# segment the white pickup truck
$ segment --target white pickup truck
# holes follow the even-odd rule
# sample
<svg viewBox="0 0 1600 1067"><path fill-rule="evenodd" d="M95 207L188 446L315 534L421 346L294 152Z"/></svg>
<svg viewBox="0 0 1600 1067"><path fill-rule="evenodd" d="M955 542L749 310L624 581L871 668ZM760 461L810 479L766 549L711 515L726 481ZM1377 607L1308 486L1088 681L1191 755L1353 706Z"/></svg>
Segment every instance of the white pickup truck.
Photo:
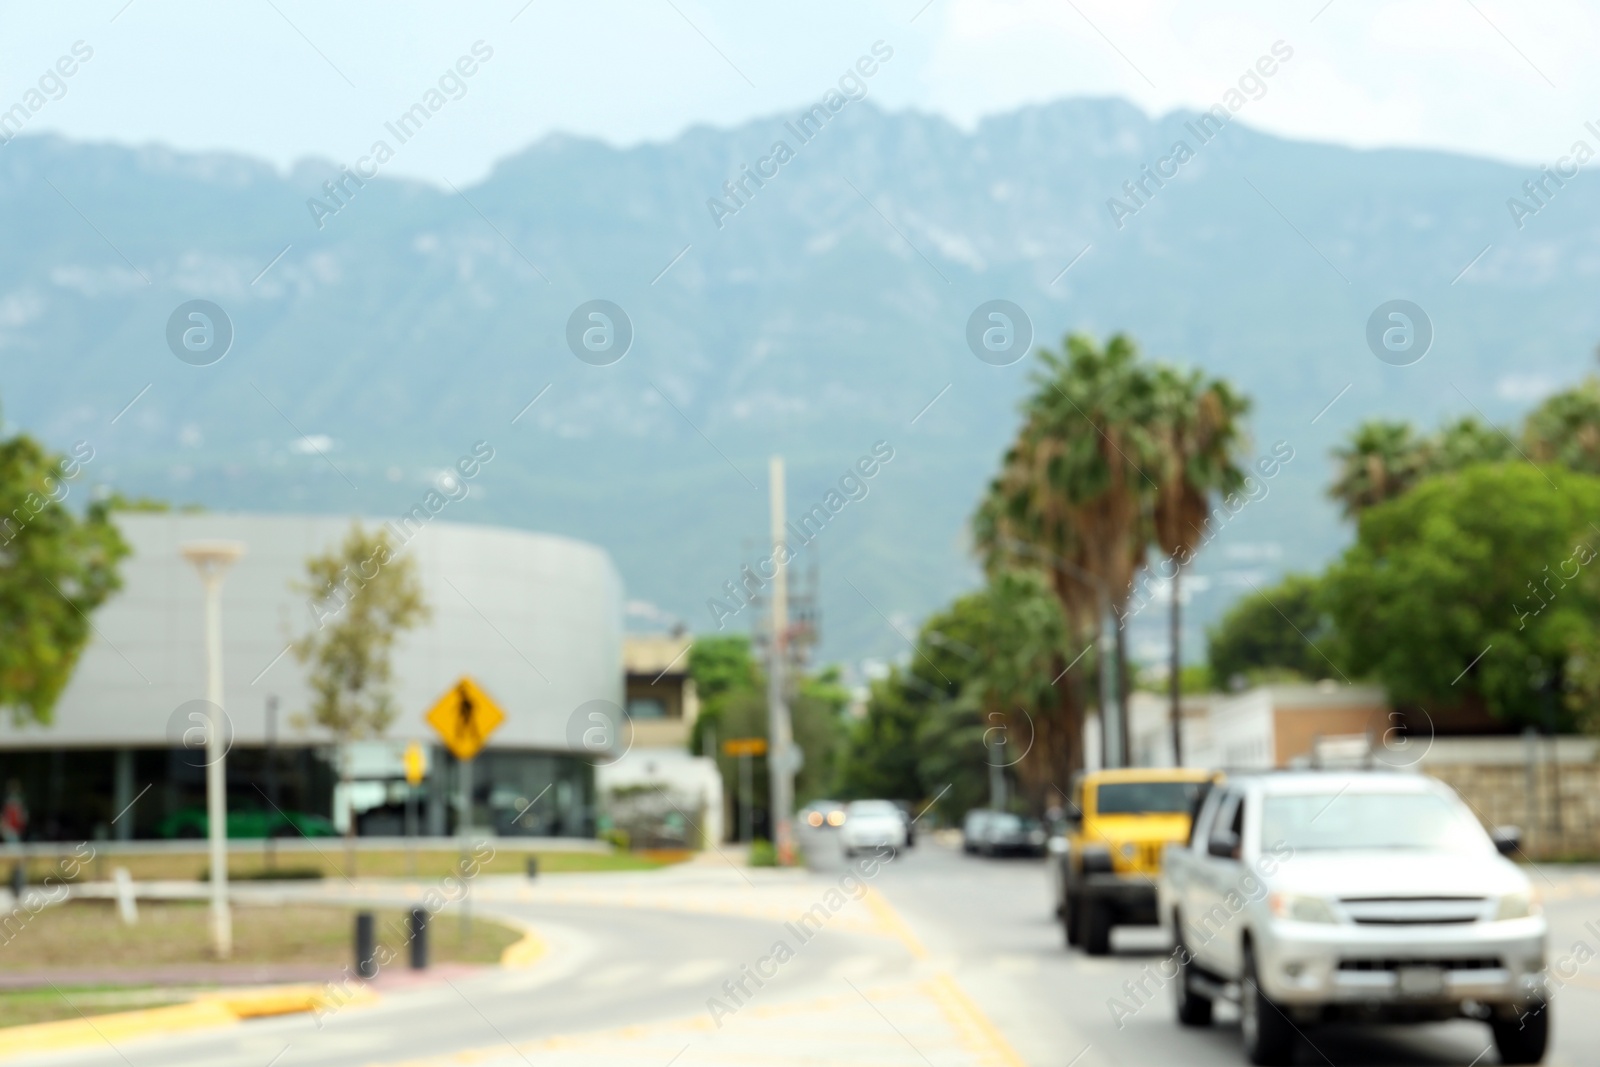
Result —
<svg viewBox="0 0 1600 1067"><path fill-rule="evenodd" d="M1393 772L1271 772L1233 778L1211 789L1198 810L1188 843L1168 846L1158 896L1160 919L1175 935L1172 963L1162 971L1175 993L1178 1021L1187 1026L1208 1026L1217 999L1238 1002L1246 1055L1255 1064L1290 1064L1296 1041L1309 1025L1330 1020L1433 1021L1465 1016L1489 1023L1502 1064L1538 1063L1543 1057L1550 1023L1545 980L1547 930L1526 875L1504 856L1519 847L1514 829L1488 834L1452 789L1423 775Z"/></svg>

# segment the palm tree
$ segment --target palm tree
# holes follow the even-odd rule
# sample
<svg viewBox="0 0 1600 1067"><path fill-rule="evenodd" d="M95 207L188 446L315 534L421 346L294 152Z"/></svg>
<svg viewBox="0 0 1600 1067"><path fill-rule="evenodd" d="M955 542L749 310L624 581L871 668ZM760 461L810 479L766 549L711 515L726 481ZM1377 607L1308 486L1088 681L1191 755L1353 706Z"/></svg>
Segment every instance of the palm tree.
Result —
<svg viewBox="0 0 1600 1067"><path fill-rule="evenodd" d="M1154 378L1139 363L1137 347L1130 337L1112 336L1102 348L1083 334L1067 337L1063 353L1040 351L1041 366L1033 378L1034 391L1023 405L1024 422L974 520L975 542L990 572L1017 559L1016 543L1033 546L1049 560L1049 579L1074 637L1092 632L1097 621L1122 615L1149 542L1149 502L1158 484L1147 471L1159 469L1158 441L1151 431L1156 393ZM1114 632L1115 655L1101 657L1103 719L1109 727L1113 704L1119 709L1121 752L1127 753L1126 637L1119 626ZM1082 703L1073 678L1061 692L1080 716ZM1110 741L1110 729L1102 730L1103 744Z"/></svg>
<svg viewBox="0 0 1600 1067"><path fill-rule="evenodd" d="M1205 535L1212 492L1227 494L1243 487L1245 477L1237 463L1244 444L1242 421L1250 402L1222 379L1206 380L1199 370L1185 372L1165 365L1156 368L1157 439L1162 453L1159 480L1151 512L1152 539L1173 564L1170 612L1169 724L1175 766L1182 766L1181 717L1181 570Z"/></svg>
<svg viewBox="0 0 1600 1067"><path fill-rule="evenodd" d="M1399 496L1412 486L1424 473L1428 451L1409 422L1378 419L1370 419L1360 424L1351 435L1348 444L1333 451L1340 469L1328 494L1341 503L1346 518L1355 518L1365 509Z"/></svg>

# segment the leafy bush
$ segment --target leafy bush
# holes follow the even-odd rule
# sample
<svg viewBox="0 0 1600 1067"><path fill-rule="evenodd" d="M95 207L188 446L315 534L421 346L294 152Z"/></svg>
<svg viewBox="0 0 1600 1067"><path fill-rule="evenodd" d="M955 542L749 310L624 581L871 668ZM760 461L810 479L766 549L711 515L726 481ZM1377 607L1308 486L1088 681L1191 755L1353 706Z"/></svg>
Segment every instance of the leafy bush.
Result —
<svg viewBox="0 0 1600 1067"><path fill-rule="evenodd" d="M777 853L772 843L766 839L756 838L751 843L749 853L749 867L777 867Z"/></svg>

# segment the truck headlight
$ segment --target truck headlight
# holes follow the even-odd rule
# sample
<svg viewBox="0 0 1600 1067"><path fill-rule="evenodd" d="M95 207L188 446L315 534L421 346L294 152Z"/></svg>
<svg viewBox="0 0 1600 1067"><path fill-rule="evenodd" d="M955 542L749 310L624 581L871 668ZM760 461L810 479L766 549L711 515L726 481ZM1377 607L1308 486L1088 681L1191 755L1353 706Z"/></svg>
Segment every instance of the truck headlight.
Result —
<svg viewBox="0 0 1600 1067"><path fill-rule="evenodd" d="M1275 917L1299 922L1316 923L1337 923L1338 919L1329 904L1324 900L1317 897L1290 893L1276 892L1269 895L1269 908Z"/></svg>
<svg viewBox="0 0 1600 1067"><path fill-rule="evenodd" d="M1495 916L1496 921L1524 918L1537 913L1538 906L1531 892L1521 892L1503 895L1499 900Z"/></svg>

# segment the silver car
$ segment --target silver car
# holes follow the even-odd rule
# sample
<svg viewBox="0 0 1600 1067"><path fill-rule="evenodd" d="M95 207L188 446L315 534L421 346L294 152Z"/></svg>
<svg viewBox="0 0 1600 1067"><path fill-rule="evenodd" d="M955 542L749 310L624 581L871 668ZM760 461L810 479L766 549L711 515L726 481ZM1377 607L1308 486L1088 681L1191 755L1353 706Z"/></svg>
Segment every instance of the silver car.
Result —
<svg viewBox="0 0 1600 1067"><path fill-rule="evenodd" d="M870 850L892 854L906 847L907 837L906 822L899 808L891 802L884 800L857 800L846 805L844 821L840 829L840 846L845 856L852 857L859 852Z"/></svg>
<svg viewBox="0 0 1600 1067"><path fill-rule="evenodd" d="M1489 1023L1502 1063L1537 1063L1544 1055L1550 1021L1545 982L1547 928L1526 875L1504 855L1517 847L1514 830L1489 835L1452 789L1422 774L1306 772L1239 777L1212 791L1198 812L1188 844L1167 848L1159 897L1162 921L1175 931L1176 951L1160 977L1174 988L1180 1024L1207 1025L1215 999L1237 1000L1247 1055L1256 1064L1288 1064L1301 1029L1324 1020L1416 1022L1466 1017Z"/></svg>

